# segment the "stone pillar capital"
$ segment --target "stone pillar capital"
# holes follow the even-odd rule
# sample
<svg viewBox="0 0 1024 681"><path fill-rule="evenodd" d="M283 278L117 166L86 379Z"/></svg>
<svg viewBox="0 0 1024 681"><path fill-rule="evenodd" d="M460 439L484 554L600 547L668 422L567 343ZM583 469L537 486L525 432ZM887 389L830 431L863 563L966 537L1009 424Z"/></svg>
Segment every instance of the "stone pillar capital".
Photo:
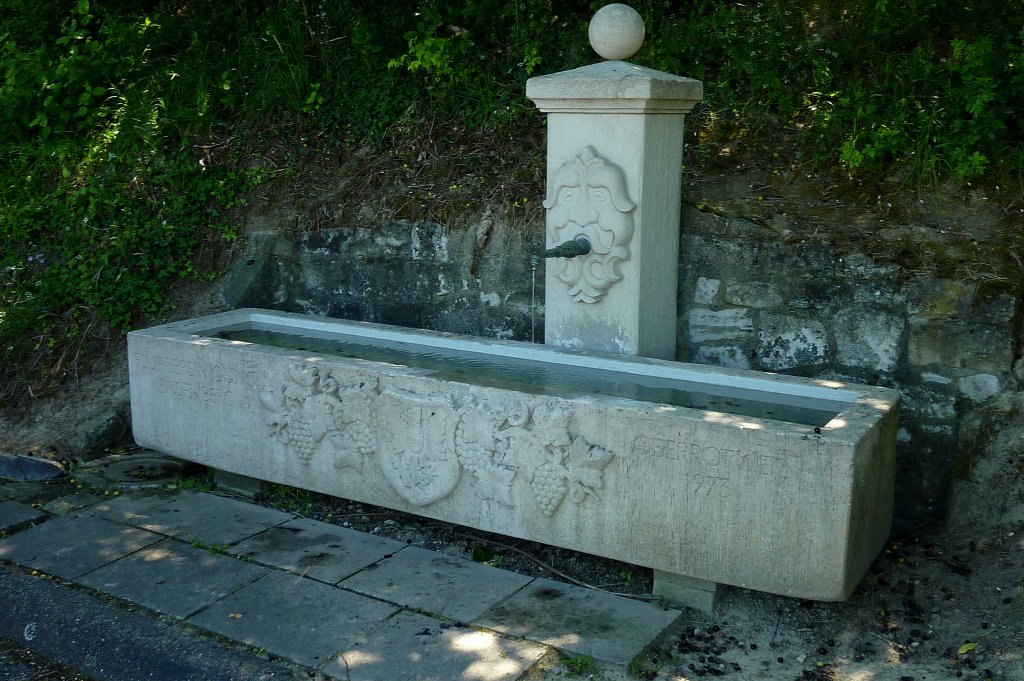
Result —
<svg viewBox="0 0 1024 681"><path fill-rule="evenodd" d="M703 85L701 81L662 72L623 61L606 61L567 71L532 78L527 81L526 94L544 113L631 113L686 114L703 98Z"/></svg>

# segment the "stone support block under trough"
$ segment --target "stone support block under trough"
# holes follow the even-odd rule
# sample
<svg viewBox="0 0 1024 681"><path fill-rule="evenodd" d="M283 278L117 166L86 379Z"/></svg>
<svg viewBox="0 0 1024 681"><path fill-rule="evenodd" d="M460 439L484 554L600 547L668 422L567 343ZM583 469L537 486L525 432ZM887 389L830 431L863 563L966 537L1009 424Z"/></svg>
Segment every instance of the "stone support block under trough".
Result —
<svg viewBox="0 0 1024 681"><path fill-rule="evenodd" d="M716 603L717 591L717 583L666 572L655 569L653 573L653 595L660 597L673 604L689 607L702 612L709 613L713 612Z"/></svg>

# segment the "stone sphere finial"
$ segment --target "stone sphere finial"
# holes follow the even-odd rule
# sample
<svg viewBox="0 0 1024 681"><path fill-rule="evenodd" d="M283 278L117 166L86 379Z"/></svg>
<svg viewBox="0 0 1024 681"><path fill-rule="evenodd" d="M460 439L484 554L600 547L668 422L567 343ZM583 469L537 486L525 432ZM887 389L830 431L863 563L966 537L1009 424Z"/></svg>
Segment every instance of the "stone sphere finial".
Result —
<svg viewBox="0 0 1024 681"><path fill-rule="evenodd" d="M634 55L642 46L645 36L645 26L642 18L635 9L620 3L614 3L605 6L596 12L589 25L588 34L591 46L599 56L609 60L624 60Z"/></svg>

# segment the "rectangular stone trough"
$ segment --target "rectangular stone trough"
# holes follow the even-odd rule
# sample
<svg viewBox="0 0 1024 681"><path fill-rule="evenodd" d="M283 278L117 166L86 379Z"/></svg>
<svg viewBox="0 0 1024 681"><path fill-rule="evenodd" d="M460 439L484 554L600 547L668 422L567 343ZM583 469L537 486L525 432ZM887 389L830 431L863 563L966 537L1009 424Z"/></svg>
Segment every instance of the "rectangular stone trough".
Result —
<svg viewBox="0 0 1024 681"><path fill-rule="evenodd" d="M243 309L132 332L128 342L134 436L140 445L233 473L396 509L475 528L586 552L652 568L659 581L692 578L816 600L846 599L888 537L892 508L898 393L886 389L477 338L252 309Z"/></svg>

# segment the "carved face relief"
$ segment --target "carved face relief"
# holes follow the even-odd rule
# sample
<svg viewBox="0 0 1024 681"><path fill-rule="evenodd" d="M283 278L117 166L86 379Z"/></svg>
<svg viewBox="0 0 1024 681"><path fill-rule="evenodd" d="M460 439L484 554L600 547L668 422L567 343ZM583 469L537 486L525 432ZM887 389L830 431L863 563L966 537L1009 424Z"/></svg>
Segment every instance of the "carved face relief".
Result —
<svg viewBox="0 0 1024 681"><path fill-rule="evenodd" d="M544 205L547 210L547 242L552 247L579 237L585 237L591 244L591 252L583 256L559 260L558 278L569 286L569 295L578 302L594 303L600 300L611 286L622 278L617 265L630 257L629 245L634 231L633 212L637 206L629 197L625 176L621 169L597 156L589 145L581 155L571 160L556 171L550 182Z"/></svg>

